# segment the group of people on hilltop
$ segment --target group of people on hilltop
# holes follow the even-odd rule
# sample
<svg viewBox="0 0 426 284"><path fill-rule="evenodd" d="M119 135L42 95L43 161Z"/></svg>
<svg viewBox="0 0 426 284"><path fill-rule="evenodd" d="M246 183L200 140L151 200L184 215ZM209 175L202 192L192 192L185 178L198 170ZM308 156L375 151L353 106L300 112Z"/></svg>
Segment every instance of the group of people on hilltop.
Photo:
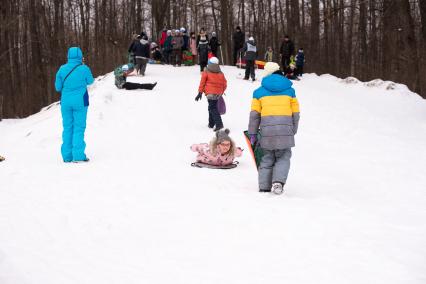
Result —
<svg viewBox="0 0 426 284"><path fill-rule="evenodd" d="M187 30L183 27L179 29L168 29L164 28L160 37L158 51L161 55L161 63L168 64L175 66L188 65L193 65L197 60L199 64L202 72L207 65L208 59L211 57L218 57L219 55L218 51L221 44L218 39L216 32L212 32L210 38L204 28L201 28L199 33L191 32L189 36L187 34Z"/></svg>
<svg viewBox="0 0 426 284"><path fill-rule="evenodd" d="M233 35L233 64L236 65L241 64L243 58L245 61L245 74L244 79L249 81L250 77L254 82L255 78L255 61L259 58L255 40L251 35L247 41L245 41L245 35L238 25ZM280 53L281 67L286 77L292 80L298 80L303 74L303 69L305 61L304 51L303 48L299 48L297 54L294 56L295 50L294 44L290 39L288 35L286 35L283 40L279 49ZM270 62L274 61L274 53L272 47L268 46L263 58L265 62Z"/></svg>

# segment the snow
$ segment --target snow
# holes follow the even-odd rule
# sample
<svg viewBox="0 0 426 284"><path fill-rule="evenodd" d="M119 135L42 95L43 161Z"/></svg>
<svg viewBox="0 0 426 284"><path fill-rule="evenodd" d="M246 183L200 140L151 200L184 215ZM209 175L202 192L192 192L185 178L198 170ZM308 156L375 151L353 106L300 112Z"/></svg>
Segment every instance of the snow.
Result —
<svg viewBox="0 0 426 284"><path fill-rule="evenodd" d="M86 133L87 153L91 160L88 164L64 164L60 158L61 120L59 105L55 104L28 118L0 121L0 154L7 158L0 165L0 284L137 283L209 284L228 283L314 283L318 284L401 283L426 283L426 174L425 170L426 102L402 85L377 80L369 84L352 79L346 82L331 75L306 74L301 81L294 83L301 108L301 119L285 194L281 196L257 193L257 173L241 132L247 128L252 92L260 83L236 79L244 71L233 67L223 67L229 86L226 97L228 113L223 118L238 146L246 148L237 168L232 170L214 170L189 167L196 155L188 149L192 143L208 142L214 134L207 127L207 101L195 102L200 75L198 66L175 68L169 66L148 65L146 77L130 78L136 82L159 82L154 91L129 91L115 89L113 73L98 78L90 89L90 106Z"/></svg>

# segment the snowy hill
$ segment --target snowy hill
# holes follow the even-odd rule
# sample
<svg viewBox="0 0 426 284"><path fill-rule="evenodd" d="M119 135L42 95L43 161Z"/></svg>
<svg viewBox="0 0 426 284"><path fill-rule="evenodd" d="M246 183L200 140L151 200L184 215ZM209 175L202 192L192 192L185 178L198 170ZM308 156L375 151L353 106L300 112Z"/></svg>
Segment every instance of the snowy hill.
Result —
<svg viewBox="0 0 426 284"><path fill-rule="evenodd" d="M61 120L59 105L55 105L25 119L0 121L0 153L8 159L0 164L0 284L148 283L153 284L285 283L332 284L353 283L426 284L426 150L426 102L400 85L379 81L364 84L355 80L341 80L329 75L319 76L308 74L295 86L301 109L301 118L285 195L277 196L257 193L257 172L246 149L236 169L224 171L190 168L195 156L188 148L193 143L209 141L214 134L207 127L207 101L194 102L200 76L198 67L147 66L147 77L129 79L138 82L159 82L153 91L116 90L112 73L98 79L90 89L90 105L86 135L88 164L64 164L60 158ZM228 80L227 101L228 113L222 118L239 146L247 149L241 132L247 128L252 92L259 84L236 79L241 70L227 66L224 71Z"/></svg>

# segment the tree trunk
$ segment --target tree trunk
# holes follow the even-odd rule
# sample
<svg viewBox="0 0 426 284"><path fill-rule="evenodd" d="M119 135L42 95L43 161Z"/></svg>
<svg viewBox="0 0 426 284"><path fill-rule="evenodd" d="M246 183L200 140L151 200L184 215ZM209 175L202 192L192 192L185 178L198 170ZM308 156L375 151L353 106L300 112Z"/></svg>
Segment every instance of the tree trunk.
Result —
<svg viewBox="0 0 426 284"><path fill-rule="evenodd" d="M384 13L383 18L384 31L383 44L384 63L383 68L383 74L386 79L406 84L415 91L419 91L419 79L416 44L414 33L414 26L410 11L410 5L408 0L393 1L391 0L383 0L383 9Z"/></svg>

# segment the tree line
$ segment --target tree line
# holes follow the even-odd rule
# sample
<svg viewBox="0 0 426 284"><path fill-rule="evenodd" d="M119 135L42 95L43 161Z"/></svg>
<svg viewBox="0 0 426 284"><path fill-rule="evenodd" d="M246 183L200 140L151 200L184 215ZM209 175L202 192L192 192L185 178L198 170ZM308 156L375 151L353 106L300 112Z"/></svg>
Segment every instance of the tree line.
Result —
<svg viewBox="0 0 426 284"><path fill-rule="evenodd" d="M153 40L157 40L164 27L171 28L185 27L189 31L197 32L204 26L208 32L216 31L222 44L224 62L229 65L232 60L232 34L238 24L247 36L254 36L261 57L268 46L272 46L275 53L275 60L279 62L279 48L284 35L289 35L298 49L303 46L306 56L305 72L329 73L342 78L353 76L365 81L379 78L405 84L426 99L426 0L212 0L6 0L0 7L0 118L24 117L37 112L43 107L59 100L59 95L54 90L53 82L57 68L66 62L66 53L69 46L80 46L84 53L86 62L92 69L95 76L109 72L117 65L127 61L127 50L133 34L145 31Z"/></svg>

